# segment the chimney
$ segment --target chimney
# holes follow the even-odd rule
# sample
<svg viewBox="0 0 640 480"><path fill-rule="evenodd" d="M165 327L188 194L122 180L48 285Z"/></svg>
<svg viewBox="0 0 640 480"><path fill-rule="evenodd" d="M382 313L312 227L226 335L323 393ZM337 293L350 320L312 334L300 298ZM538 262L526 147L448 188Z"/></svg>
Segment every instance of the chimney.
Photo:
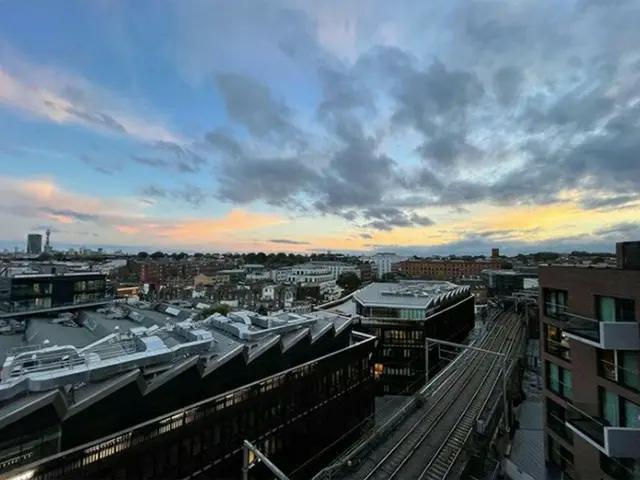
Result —
<svg viewBox="0 0 640 480"><path fill-rule="evenodd" d="M622 242L616 243L616 256L618 268L626 270L640 270L640 241L632 241L628 242Z"/></svg>

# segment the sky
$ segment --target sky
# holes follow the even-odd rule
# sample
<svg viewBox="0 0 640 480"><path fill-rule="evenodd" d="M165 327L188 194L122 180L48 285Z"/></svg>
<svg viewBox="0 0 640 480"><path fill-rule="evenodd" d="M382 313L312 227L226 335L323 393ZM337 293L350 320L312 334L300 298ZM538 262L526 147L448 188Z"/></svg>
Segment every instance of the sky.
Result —
<svg viewBox="0 0 640 480"><path fill-rule="evenodd" d="M52 244L196 251L394 251L419 254L487 254L492 246L511 254L545 250L613 251L615 241L640 239L640 29L640 0L233 0L65 0L64 5L48 0L1 0L0 5L0 245L25 247L27 234L51 230Z"/></svg>

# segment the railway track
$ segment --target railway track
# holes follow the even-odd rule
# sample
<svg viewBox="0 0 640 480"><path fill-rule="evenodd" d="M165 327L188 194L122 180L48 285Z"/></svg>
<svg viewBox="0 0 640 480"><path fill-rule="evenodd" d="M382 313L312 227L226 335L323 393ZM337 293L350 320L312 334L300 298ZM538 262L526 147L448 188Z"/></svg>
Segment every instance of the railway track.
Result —
<svg viewBox="0 0 640 480"><path fill-rule="evenodd" d="M424 455L424 449L433 450L448 440L447 432L458 424L459 412L464 412L467 406L476 403L476 399L489 394L484 391L493 387L492 379L501 370L496 356L475 350L467 351L468 355L428 396L428 406L413 414L404 424L410 425L408 430L401 430L392 435L379 450L383 457L378 461L368 460L362 464L353 479L371 480L416 478L415 474L421 472L428 457ZM493 327L491 333L480 343L479 348L498 350L504 345L518 323L506 313L500 316L509 319Z"/></svg>
<svg viewBox="0 0 640 480"><path fill-rule="evenodd" d="M476 420L483 410L500 376L501 366L496 357L492 367L495 374L487 376L493 381L485 381L475 393L472 399L465 408L445 439L432 457L430 461L416 478L420 480L445 480L449 475L469 437L474 427ZM507 360L511 358L514 347L519 338L519 328L515 328L508 342L501 351L507 355Z"/></svg>

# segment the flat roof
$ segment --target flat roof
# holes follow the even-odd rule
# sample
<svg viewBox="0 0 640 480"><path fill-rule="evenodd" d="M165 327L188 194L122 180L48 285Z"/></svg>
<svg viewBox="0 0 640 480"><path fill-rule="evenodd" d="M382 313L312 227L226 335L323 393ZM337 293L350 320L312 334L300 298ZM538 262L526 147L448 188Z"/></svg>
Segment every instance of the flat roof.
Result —
<svg viewBox="0 0 640 480"><path fill-rule="evenodd" d="M522 272L517 271L510 269L486 269L481 272L484 273L496 275L511 276L522 276L525 274Z"/></svg>
<svg viewBox="0 0 640 480"><path fill-rule="evenodd" d="M84 271L76 271L57 273L16 273L9 276L11 278L25 278L46 277L46 278L57 277L55 278L62 277L85 276L90 275L101 276L106 277L106 274L100 271L90 270L86 270Z"/></svg>
<svg viewBox="0 0 640 480"><path fill-rule="evenodd" d="M396 283L373 283L356 292L353 298L364 306L399 308L426 308L429 304L433 304L440 301L450 294L461 294L464 290L468 291L468 286L460 286L450 282L442 281L403 281Z"/></svg>
<svg viewBox="0 0 640 480"><path fill-rule="evenodd" d="M30 397L38 392L57 391L65 387L73 387L77 399L88 395L92 402L77 402L69 406L69 411L77 412L125 384L137 381L145 395L197 363L202 377L207 376L233 358L243 355L246 365L258 359L262 354L277 347L282 355L305 338L314 343L328 334L337 335L351 325L351 319L339 314L323 311L300 314L283 311L270 317L247 311L230 312L227 316L216 314L201 319L198 313L210 305L200 303L194 308L181 308L174 305L160 304L114 302L107 307L55 317L29 317L25 334L0 335L0 359L2 363L2 377L0 381L0 426L13 420L5 416L15 414L15 402L26 394ZM153 370L153 377L144 375Z"/></svg>

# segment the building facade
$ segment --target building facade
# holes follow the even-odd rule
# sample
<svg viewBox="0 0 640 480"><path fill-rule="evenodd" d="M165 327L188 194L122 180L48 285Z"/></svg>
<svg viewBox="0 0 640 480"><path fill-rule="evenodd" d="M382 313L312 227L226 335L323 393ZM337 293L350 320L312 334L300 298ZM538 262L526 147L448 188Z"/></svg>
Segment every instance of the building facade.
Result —
<svg viewBox="0 0 640 480"><path fill-rule="evenodd" d="M564 471L570 478L591 479L636 479L640 473L640 300L640 270L550 266L540 268L540 321L545 403L544 423L546 460L552 471Z"/></svg>
<svg viewBox="0 0 640 480"><path fill-rule="evenodd" d="M402 257L392 253L379 253L367 258L367 260L372 262L375 264L378 278L382 278L384 274L389 274L395 272L400 264L400 263L405 261L407 257Z"/></svg>
<svg viewBox="0 0 640 480"><path fill-rule="evenodd" d="M38 254L42 253L42 234L29 234L27 238L27 254Z"/></svg>
<svg viewBox="0 0 640 480"><path fill-rule="evenodd" d="M140 328L133 335L141 342L156 345L156 349L146 361L138 362L144 347L133 353L139 359L122 357L117 369L96 360L88 366L91 402L84 402L83 385L75 389L54 388L82 364L66 361L71 367L49 372L56 383L46 392L33 392L42 397L38 406L25 406L17 395L4 410L1 451L10 462L0 466L0 476L8 472L10 478L48 479L187 478L205 470L211 478L240 478L242 441L248 439L256 445L293 479L308 479L336 453L342 450L371 427L374 413L374 378L370 360L375 344L375 337L351 331L351 321L322 313L292 319L291 314L283 314L277 319L239 311L244 318L255 323L252 331L244 322L233 322L220 318L195 324L188 320L174 323L173 340L182 334L181 354L175 356L173 364L158 363L161 355L170 356L157 346L168 339L160 327L144 334ZM277 321L291 322L289 331L280 330L280 338L261 337L257 325L269 328ZM51 361L53 354L78 355L73 350L50 347L47 353L49 369L57 367ZM168 367L162 374L145 376L144 369L151 364ZM7 371L14 372L17 364L25 365L29 359L17 356L8 360ZM167 306L160 316L175 314L178 318L185 312ZM126 335L110 339L123 347L131 341ZM0 398L13 394L11 387L0 384ZM88 348L96 356L105 352L98 344ZM218 326L229 335L231 326L237 331L231 337L219 335ZM311 340L311 328L325 332ZM221 348L227 349L225 355L211 353ZM8 451L2 451L7 441L14 443ZM256 336L245 344L239 337ZM150 310L141 310L138 316L151 315ZM125 362L134 362L138 368L132 370ZM92 385L92 376L99 382Z"/></svg>
<svg viewBox="0 0 640 480"><path fill-rule="evenodd" d="M483 270L490 269L501 269L503 264L496 262L481 261L420 259L418 260L408 260L404 261L399 264L399 269L409 277L419 278L426 277L437 279L459 278L467 276L480 275Z"/></svg>
<svg viewBox="0 0 640 480"><path fill-rule="evenodd" d="M105 300L107 296L106 276L100 272L80 272L82 273L20 274L0 278L0 290L3 296L0 300L0 312L15 313L23 313L54 308L71 307Z"/></svg>
<svg viewBox="0 0 640 480"><path fill-rule="evenodd" d="M515 292L524 289L524 275L513 270L508 269L504 270L500 269L496 270L491 269L482 271L480 276L484 281L487 287L487 292L489 296L496 296L511 295Z"/></svg>
<svg viewBox="0 0 640 480"><path fill-rule="evenodd" d="M425 337L458 342L463 341L475 325L474 299L468 286L460 286L445 282L406 281L398 283L374 283L355 293L353 299L357 316L354 321L357 329L375 335L378 339L374 360L377 382L376 390L379 395L412 393L424 384L425 376ZM432 349L429 356L430 376L435 374L440 363L439 349Z"/></svg>

